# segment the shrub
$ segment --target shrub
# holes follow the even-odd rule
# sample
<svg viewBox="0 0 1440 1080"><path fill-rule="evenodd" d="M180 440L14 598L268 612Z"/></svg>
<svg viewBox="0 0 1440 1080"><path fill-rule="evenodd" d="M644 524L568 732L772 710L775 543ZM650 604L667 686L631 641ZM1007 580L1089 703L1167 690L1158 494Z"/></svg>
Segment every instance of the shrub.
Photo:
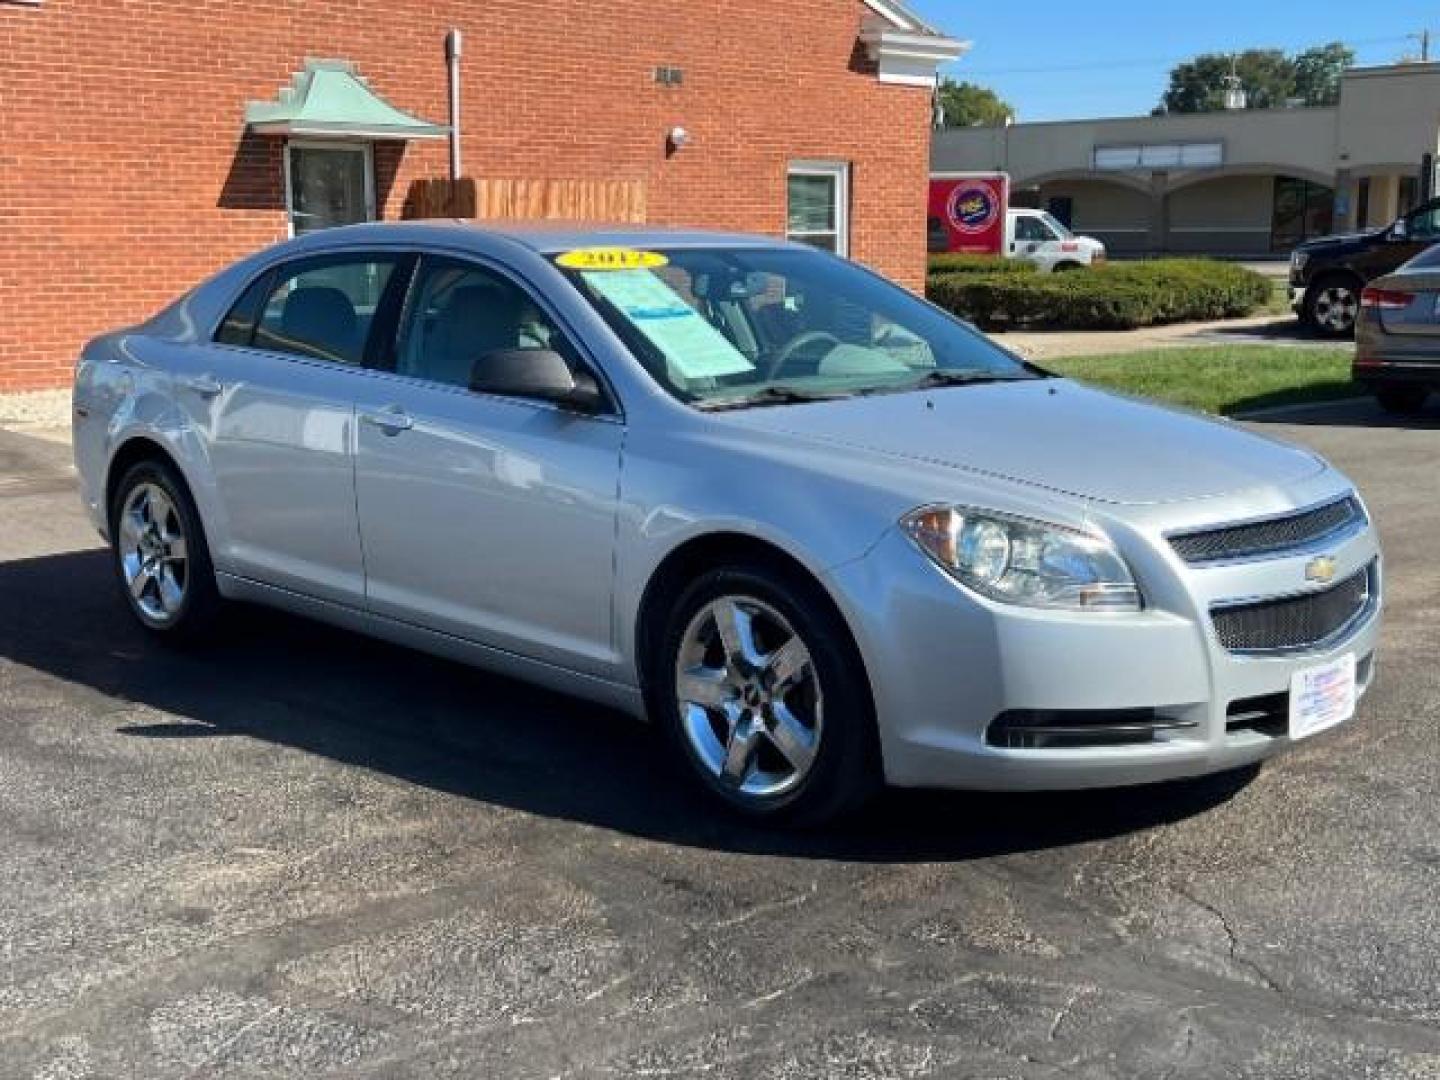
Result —
<svg viewBox="0 0 1440 1080"><path fill-rule="evenodd" d="M1033 274L1038 269L1034 264L1024 260L1005 258L1000 256L953 253L939 253L928 256L928 273L933 274L983 274L988 273L1011 274Z"/></svg>
<svg viewBox="0 0 1440 1080"><path fill-rule="evenodd" d="M1237 265L1201 259L1178 259L1104 265L1085 272L1040 275L933 272L927 282L927 296L935 303L985 328L1016 327L1113 330L1176 322L1234 317L1249 314L1265 303L1270 294L1270 284L1264 276Z"/></svg>

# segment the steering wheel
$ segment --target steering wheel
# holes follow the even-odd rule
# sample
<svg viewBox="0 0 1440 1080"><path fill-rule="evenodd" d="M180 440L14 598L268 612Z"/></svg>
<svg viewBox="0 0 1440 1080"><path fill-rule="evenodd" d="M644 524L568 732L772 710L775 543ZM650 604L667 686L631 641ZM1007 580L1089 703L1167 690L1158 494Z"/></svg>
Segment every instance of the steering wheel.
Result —
<svg viewBox="0 0 1440 1080"><path fill-rule="evenodd" d="M818 344L826 344L832 349L844 344L839 338L829 332L818 330L811 330L800 333L779 350L766 375L767 380L774 380L791 359L803 350L810 348Z"/></svg>

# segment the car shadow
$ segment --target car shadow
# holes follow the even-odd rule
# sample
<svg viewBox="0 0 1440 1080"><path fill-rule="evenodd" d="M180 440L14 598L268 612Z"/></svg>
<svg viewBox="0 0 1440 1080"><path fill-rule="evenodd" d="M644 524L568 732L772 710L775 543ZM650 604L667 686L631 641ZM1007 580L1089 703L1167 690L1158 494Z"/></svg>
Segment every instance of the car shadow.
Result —
<svg viewBox="0 0 1440 1080"><path fill-rule="evenodd" d="M1427 430L1440 429L1440 394L1434 394L1421 411L1412 415L1398 415L1385 412L1370 395L1358 395L1327 402L1315 402L1278 405L1264 395L1237 403L1229 414L1237 420L1261 424Z"/></svg>
<svg viewBox="0 0 1440 1080"><path fill-rule="evenodd" d="M1353 339L1328 336L1304 324L1292 315L1277 315L1273 321L1261 324L1249 323L1238 326L1215 326L1193 336L1197 340L1203 339L1217 343L1235 342L1255 344L1322 346L1341 348L1349 346Z"/></svg>
<svg viewBox="0 0 1440 1080"><path fill-rule="evenodd" d="M116 590L106 551L92 550L0 563L0 656L109 698L94 718L125 737L155 739L250 737L297 749L465 798L676 844L760 854L860 861L961 860L1061 846L1143 830L1204 812L1228 799L1254 778L1257 768L1197 780L1110 791L1046 794L888 792L858 819L826 830L803 832L756 827L718 811L674 769L653 729L626 716L470 668L276 612L236 607L217 640L196 651L174 651L153 641L135 625ZM154 708L173 720L112 719L116 700Z"/></svg>

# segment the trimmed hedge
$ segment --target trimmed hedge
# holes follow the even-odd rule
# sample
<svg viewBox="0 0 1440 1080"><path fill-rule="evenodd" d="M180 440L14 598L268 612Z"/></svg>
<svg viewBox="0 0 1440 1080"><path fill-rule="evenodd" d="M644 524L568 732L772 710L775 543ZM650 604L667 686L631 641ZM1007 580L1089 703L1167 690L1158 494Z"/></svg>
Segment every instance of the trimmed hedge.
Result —
<svg viewBox="0 0 1440 1080"><path fill-rule="evenodd" d="M953 253L939 253L928 256L928 272L933 275L946 273L967 274L1034 274L1037 270L1036 264L1020 259L1011 259L1000 256Z"/></svg>
<svg viewBox="0 0 1440 1080"><path fill-rule="evenodd" d="M1174 322L1218 319L1248 315L1267 302L1272 289L1266 277L1235 264L1199 259L1175 259L1103 265L1086 272L1037 275L998 273L940 272L929 275L926 295L933 302L984 328L1034 328L1120 330Z"/></svg>

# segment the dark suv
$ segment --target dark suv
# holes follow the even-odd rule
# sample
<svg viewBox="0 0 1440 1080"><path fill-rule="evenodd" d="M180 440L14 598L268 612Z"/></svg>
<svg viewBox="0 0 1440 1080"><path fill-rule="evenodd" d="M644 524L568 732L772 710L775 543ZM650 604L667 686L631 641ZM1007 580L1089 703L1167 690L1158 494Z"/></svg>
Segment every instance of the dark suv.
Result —
<svg viewBox="0 0 1440 1080"><path fill-rule="evenodd" d="M1353 334L1363 286L1376 277L1391 272L1440 239L1440 197L1425 203L1382 230L1320 238L1300 244L1292 252L1290 270L1290 303L1303 322L1325 335L1338 337Z"/></svg>

